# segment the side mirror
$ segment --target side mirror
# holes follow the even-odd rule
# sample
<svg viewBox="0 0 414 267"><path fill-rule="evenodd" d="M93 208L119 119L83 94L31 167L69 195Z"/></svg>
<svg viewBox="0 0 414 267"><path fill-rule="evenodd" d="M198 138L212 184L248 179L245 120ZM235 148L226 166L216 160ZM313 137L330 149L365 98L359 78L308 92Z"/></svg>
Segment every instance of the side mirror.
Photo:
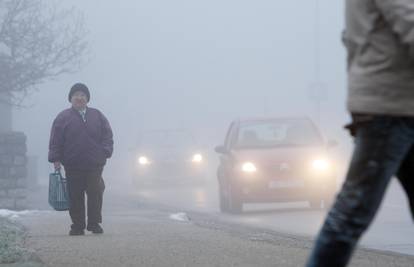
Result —
<svg viewBox="0 0 414 267"><path fill-rule="evenodd" d="M338 142L336 140L330 139L329 141L328 139L327 146L330 147L334 147L338 146Z"/></svg>
<svg viewBox="0 0 414 267"><path fill-rule="evenodd" d="M224 154L228 153L227 149L223 146L222 145L220 146L215 147L215 152L219 153L220 154Z"/></svg>

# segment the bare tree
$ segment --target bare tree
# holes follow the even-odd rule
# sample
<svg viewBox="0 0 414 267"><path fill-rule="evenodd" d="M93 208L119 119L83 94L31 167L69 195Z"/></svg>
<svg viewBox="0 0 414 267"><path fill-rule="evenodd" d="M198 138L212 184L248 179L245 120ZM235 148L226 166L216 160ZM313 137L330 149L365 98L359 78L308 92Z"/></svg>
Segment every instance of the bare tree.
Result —
<svg viewBox="0 0 414 267"><path fill-rule="evenodd" d="M60 7L56 4L51 5L49 0L0 0L0 93L3 97L0 101L6 101L11 105L19 105L28 93L47 80L52 79L64 73L70 73L79 70L87 49L86 33L82 14L73 8L69 9Z"/></svg>

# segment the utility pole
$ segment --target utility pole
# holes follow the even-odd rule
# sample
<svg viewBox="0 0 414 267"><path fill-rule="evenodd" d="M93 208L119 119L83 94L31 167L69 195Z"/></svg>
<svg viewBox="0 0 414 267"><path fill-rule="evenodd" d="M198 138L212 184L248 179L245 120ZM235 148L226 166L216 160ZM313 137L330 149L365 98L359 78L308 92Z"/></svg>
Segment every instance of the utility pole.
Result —
<svg viewBox="0 0 414 267"><path fill-rule="evenodd" d="M268 99L268 97L263 97L263 114L264 116L268 116L269 114Z"/></svg>
<svg viewBox="0 0 414 267"><path fill-rule="evenodd" d="M327 94L326 85L321 81L320 72L320 17L319 0L314 0L314 44L314 80L309 86L309 99L313 102L315 109L315 120L317 125L321 127L321 105L323 100L326 100Z"/></svg>

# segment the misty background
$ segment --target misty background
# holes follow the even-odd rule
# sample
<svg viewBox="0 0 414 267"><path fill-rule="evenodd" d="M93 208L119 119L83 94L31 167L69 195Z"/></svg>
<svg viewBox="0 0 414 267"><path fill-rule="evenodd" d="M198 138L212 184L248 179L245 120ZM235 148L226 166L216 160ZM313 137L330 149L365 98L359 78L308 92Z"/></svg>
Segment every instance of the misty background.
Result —
<svg viewBox="0 0 414 267"><path fill-rule="evenodd" d="M14 109L14 130L25 132L28 138L28 154L38 157L39 181L45 185L52 167L47 161L48 143L51 125L57 114L64 109L69 107L68 94L70 87L77 82L85 83L91 91L91 101L89 106L100 109L110 121L114 132L115 150L113 158L108 162L105 177L109 183L126 178L132 147L136 144L138 132L148 129L184 128L192 130L200 142L209 147L213 155L213 147L223 142L225 133L231 120L241 117L307 115L318 121L326 137L339 141L337 149L346 160L348 156L352 140L342 127L349 119L345 106L346 90L345 67L345 52L340 40L343 27L343 1L305 1L301 0L281 1L264 0L260 1L229 0L225 1L163 0L141 1L132 0L114 1L63 0L59 1L63 7L74 7L84 14L86 26L89 32L89 60L81 71L72 75L61 76L58 80L41 84L38 91L31 94L25 101L26 109ZM321 88L319 114L313 90L315 84L321 84Z"/></svg>

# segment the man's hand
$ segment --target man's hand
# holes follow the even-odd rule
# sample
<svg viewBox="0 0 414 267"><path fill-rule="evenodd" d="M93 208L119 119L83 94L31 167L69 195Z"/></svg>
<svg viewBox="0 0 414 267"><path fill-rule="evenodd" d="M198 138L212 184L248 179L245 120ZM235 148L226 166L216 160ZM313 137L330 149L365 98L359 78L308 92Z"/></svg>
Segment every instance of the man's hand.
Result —
<svg viewBox="0 0 414 267"><path fill-rule="evenodd" d="M61 162L54 162L54 167L55 171L57 171L61 169Z"/></svg>

